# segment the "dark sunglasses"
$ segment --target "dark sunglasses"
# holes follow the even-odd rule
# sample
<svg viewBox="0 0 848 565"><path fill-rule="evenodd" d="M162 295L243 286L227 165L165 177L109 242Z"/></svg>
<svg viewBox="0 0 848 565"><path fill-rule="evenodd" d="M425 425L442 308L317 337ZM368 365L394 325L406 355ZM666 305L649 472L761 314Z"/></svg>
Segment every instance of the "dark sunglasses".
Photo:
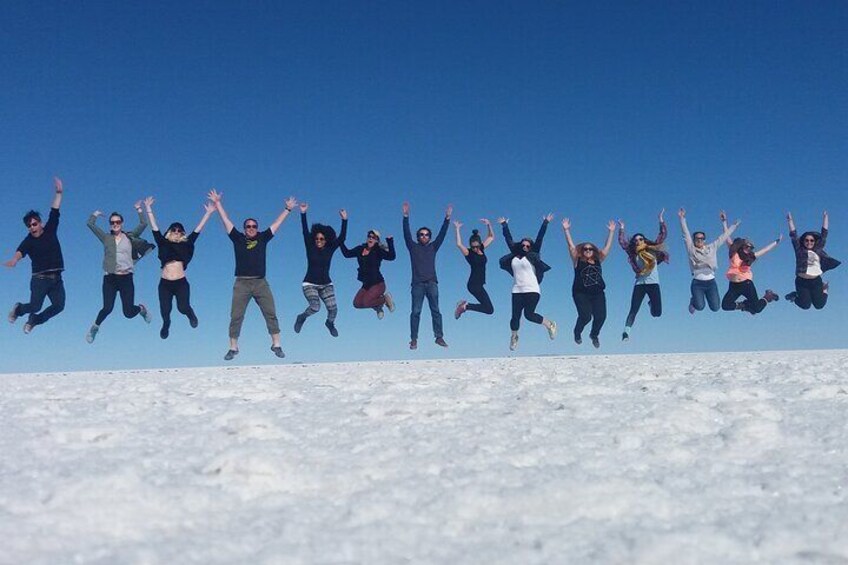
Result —
<svg viewBox="0 0 848 565"><path fill-rule="evenodd" d="M701 241L705 240L705 237L701 236L695 236L694 239L696 241L701 240Z"/></svg>
<svg viewBox="0 0 848 565"><path fill-rule="evenodd" d="M181 233L179 234L185 233L183 229L179 228L173 228L169 231L176 233Z"/></svg>
<svg viewBox="0 0 848 565"><path fill-rule="evenodd" d="M590 247L585 247L581 250L585 253L588 252L594 252L594 249Z"/></svg>
<svg viewBox="0 0 848 565"><path fill-rule="evenodd" d="M121 220L117 220L113 221L110 221L110 225L120 225L124 222Z"/></svg>
<svg viewBox="0 0 848 565"><path fill-rule="evenodd" d="M259 225L255 224L248 224L244 226L246 230L247 229L257 229Z"/></svg>
<svg viewBox="0 0 848 565"><path fill-rule="evenodd" d="M428 238L430 237L430 233L426 232L420 232L422 233L418 233L417 236L419 238L424 238L424 237Z"/></svg>
<svg viewBox="0 0 848 565"><path fill-rule="evenodd" d="M379 240L379 237L375 236L377 235L369 234L367 237L368 240Z"/></svg>
<svg viewBox="0 0 848 565"><path fill-rule="evenodd" d="M36 227L41 223L37 221L34 221L30 223L29 222L28 227Z"/></svg>
<svg viewBox="0 0 848 565"><path fill-rule="evenodd" d="M810 242L815 243L815 238L806 238L803 240L805 243Z"/></svg>

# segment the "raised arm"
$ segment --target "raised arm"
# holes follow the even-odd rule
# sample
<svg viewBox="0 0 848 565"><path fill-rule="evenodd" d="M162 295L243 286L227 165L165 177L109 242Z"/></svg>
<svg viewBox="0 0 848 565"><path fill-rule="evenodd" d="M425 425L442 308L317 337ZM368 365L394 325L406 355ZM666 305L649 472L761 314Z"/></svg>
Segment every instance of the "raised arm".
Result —
<svg viewBox="0 0 848 565"><path fill-rule="evenodd" d="M452 205L448 205L445 212L445 216L441 227L433 243L437 251L440 248L446 236L448 229L453 208L452 209Z"/></svg>
<svg viewBox="0 0 848 565"><path fill-rule="evenodd" d="M538 253L541 252L541 249L548 225L554 217L553 213L549 213L543 217L541 224L533 245L533 250Z"/></svg>
<svg viewBox="0 0 848 565"><path fill-rule="evenodd" d="M730 236L732 235L741 223L741 220L736 220L733 224L726 228L719 238L718 238L709 245L719 245L723 241L732 240Z"/></svg>
<svg viewBox="0 0 848 565"><path fill-rule="evenodd" d="M285 206L283 211L279 215L274 222L270 225L269 229L271 230L272 234L276 234L276 233L282 224L289 216L292 210L296 204L296 199L291 195L285 202Z"/></svg>
<svg viewBox="0 0 848 565"><path fill-rule="evenodd" d="M486 225L487 231L487 237L483 240L482 244L484 249L488 247L493 242L495 238L492 226L490 221L484 217L480 221Z"/></svg>
<svg viewBox="0 0 848 565"><path fill-rule="evenodd" d="M339 209L339 213L341 220L341 226L340 231L338 235L334 244L337 247L345 242L347 233L348 219L348 215L346 209Z"/></svg>
<svg viewBox="0 0 848 565"><path fill-rule="evenodd" d="M144 205L149 223L152 231L159 231L158 225L156 221L152 206L155 200L152 196L149 196L144 199Z"/></svg>
<svg viewBox="0 0 848 565"><path fill-rule="evenodd" d="M626 236L625 229L625 225L623 220L619 219L618 222L619 229L618 232L618 243L622 249L629 253L629 242Z"/></svg>
<svg viewBox="0 0 848 565"><path fill-rule="evenodd" d="M564 218L561 223L567 243L570 255L574 261L578 259L578 252L575 245L570 231L571 227L571 223L569 218Z"/></svg>
<svg viewBox="0 0 848 565"><path fill-rule="evenodd" d="M305 245L308 249L311 243L310 236L310 231L308 225L307 217L308 203L302 202L299 205L301 216L301 222L302 234L304 241Z"/></svg>
<svg viewBox="0 0 848 565"><path fill-rule="evenodd" d="M389 235L386 239L388 249L383 258L388 261L393 261L396 257L396 253L393 236Z"/></svg>
<svg viewBox="0 0 848 565"><path fill-rule="evenodd" d="M103 215L102 211L96 209L89 217L87 221L87 225L89 228L99 240L104 241L106 237L106 233L97 226L96 221L99 216Z"/></svg>
<svg viewBox="0 0 848 565"><path fill-rule="evenodd" d="M602 261L607 257L611 250L613 243L616 225L615 221L611 219L608 223L608 232L606 240L604 247L600 251L601 257L598 259Z"/></svg>
<svg viewBox="0 0 848 565"><path fill-rule="evenodd" d="M410 207L409 203L405 201L402 205L403 221L403 233L406 246L411 249L415 242L412 237L410 229L409 220L409 215Z"/></svg>
<svg viewBox="0 0 848 565"><path fill-rule="evenodd" d="M63 185L62 180L57 177L54 177L54 187L55 193L51 204L51 208L55 209L59 209L61 205L63 194Z"/></svg>
<svg viewBox="0 0 848 565"><path fill-rule="evenodd" d="M510 230L508 224L508 219L504 217L499 217L498 221L502 228L502 232L506 243L509 250L512 251L514 245L514 241Z"/></svg>
<svg viewBox="0 0 848 565"><path fill-rule="evenodd" d="M727 232L729 228L727 221L727 216L724 210L720 210L720 214L719 215L722 226L723 232ZM728 235L724 240L729 249L733 242L733 241Z"/></svg>
<svg viewBox="0 0 848 565"><path fill-rule="evenodd" d="M234 228L234 226L223 206L222 199L223 193L218 193L213 187L208 194L208 197L218 213L227 234L229 234Z"/></svg>
<svg viewBox="0 0 848 565"><path fill-rule="evenodd" d="M769 252L777 246L781 242L783 237L782 234L779 234L778 237L769 244L755 252L755 257L759 258Z"/></svg>
<svg viewBox="0 0 848 565"><path fill-rule="evenodd" d="M454 221L453 223L455 227L456 237L456 244L461 253L465 256L469 255L469 250L463 245L461 233L461 228L463 224L458 221Z"/></svg>
<svg viewBox="0 0 848 565"><path fill-rule="evenodd" d="M194 230L194 232L199 234L205 226L208 220L211 216L216 210L214 205L210 203L204 203L204 208L205 212L200 221Z"/></svg>
<svg viewBox="0 0 848 565"><path fill-rule="evenodd" d="M660 244L664 242L667 236L667 225L664 219L664 215L665 209L663 208L660 212L658 216L659 224L659 232L656 241L657 244Z"/></svg>
<svg viewBox="0 0 848 565"><path fill-rule="evenodd" d="M147 220L143 211L142 206L142 201L140 200L134 203L134 207L137 213L139 221L138 225L132 230L128 232L131 237L138 237L144 232L148 225Z"/></svg>
<svg viewBox="0 0 848 565"><path fill-rule="evenodd" d="M821 235L821 246L823 247L826 243L828 233L829 229L829 220L827 211L823 211L823 217Z"/></svg>

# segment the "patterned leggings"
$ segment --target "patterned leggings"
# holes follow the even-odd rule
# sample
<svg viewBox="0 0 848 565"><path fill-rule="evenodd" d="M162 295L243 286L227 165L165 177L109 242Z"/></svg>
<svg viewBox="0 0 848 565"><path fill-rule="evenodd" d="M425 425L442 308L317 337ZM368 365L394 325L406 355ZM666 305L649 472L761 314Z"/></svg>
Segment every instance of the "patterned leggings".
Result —
<svg viewBox="0 0 848 565"><path fill-rule="evenodd" d="M306 310L302 314L307 317L314 315L320 310L320 304L322 300L328 311L327 320L331 322L335 320L337 313L337 306L334 288L332 284L326 285L308 285L302 287L303 293L309 304Z"/></svg>

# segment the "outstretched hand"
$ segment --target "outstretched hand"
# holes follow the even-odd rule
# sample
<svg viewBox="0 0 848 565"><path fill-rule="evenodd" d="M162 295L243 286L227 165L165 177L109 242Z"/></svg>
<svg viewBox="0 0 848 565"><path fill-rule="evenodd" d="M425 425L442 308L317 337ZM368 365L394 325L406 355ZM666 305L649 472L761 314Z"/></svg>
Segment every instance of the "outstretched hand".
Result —
<svg viewBox="0 0 848 565"><path fill-rule="evenodd" d="M297 201L295 197L291 196L285 200L285 208L290 211L297 205Z"/></svg>
<svg viewBox="0 0 848 565"><path fill-rule="evenodd" d="M792 212L788 211L786 213L786 218L788 222L792 222L793 220Z"/></svg>
<svg viewBox="0 0 848 565"><path fill-rule="evenodd" d="M618 221L618 225L621 230L624 230L625 228L625 224L623 220L619 219Z"/></svg>
<svg viewBox="0 0 848 565"><path fill-rule="evenodd" d="M456 229L459 230L463 225L459 220L453 222L453 223Z"/></svg>
<svg viewBox="0 0 848 565"><path fill-rule="evenodd" d="M725 211L724 210L720 210L719 215L720 221L725 222L727 221L727 215Z"/></svg>
<svg viewBox="0 0 848 565"><path fill-rule="evenodd" d="M309 207L309 204L305 202L301 202L299 205L300 212L304 215L307 211Z"/></svg>
<svg viewBox="0 0 848 565"><path fill-rule="evenodd" d="M150 210L155 201L155 199L151 196L149 196L144 199L144 203L146 210Z"/></svg>
<svg viewBox="0 0 848 565"><path fill-rule="evenodd" d="M343 208L339 210L339 214L342 220L346 220L348 219L348 215L346 209Z"/></svg>
<svg viewBox="0 0 848 565"><path fill-rule="evenodd" d="M16 267L17 261L14 260L14 258L3 263L4 266L9 268L13 268Z"/></svg>
<svg viewBox="0 0 848 565"><path fill-rule="evenodd" d="M497 220L497 221L501 226L509 222L508 218L504 217L499 217Z"/></svg>
<svg viewBox="0 0 848 565"><path fill-rule="evenodd" d="M571 223L569 218L564 218L561 223L564 230L570 230L571 226Z"/></svg>
<svg viewBox="0 0 848 565"><path fill-rule="evenodd" d="M549 224L554 218L554 214L552 213L548 213L548 214L543 216L543 221L547 221Z"/></svg>
<svg viewBox="0 0 848 565"><path fill-rule="evenodd" d="M686 212L684 208L682 206L680 209L679 207L678 214L679 218L683 219L686 215Z"/></svg>
<svg viewBox="0 0 848 565"><path fill-rule="evenodd" d="M662 208L658 216L659 221L660 223L664 223L664 218L665 208Z"/></svg>
<svg viewBox="0 0 848 565"><path fill-rule="evenodd" d="M481 222L488 227L491 227L491 221L486 218L481 218L480 221Z"/></svg>
<svg viewBox="0 0 848 565"><path fill-rule="evenodd" d="M404 216L408 216L410 211L410 205L408 201L404 201L402 204L402 212Z"/></svg>
<svg viewBox="0 0 848 565"><path fill-rule="evenodd" d="M92 212L92 215L97 218L103 215L103 212L100 210L96 210Z"/></svg>
<svg viewBox="0 0 848 565"><path fill-rule="evenodd" d="M60 194L63 193L63 183L61 179L57 177L54 177L54 184L55 192Z"/></svg>
<svg viewBox="0 0 848 565"><path fill-rule="evenodd" d="M222 199L223 195L222 191L220 194L214 187L209 192L207 196L210 201L214 204L219 204Z"/></svg>
<svg viewBox="0 0 848 565"><path fill-rule="evenodd" d="M203 206L206 213L207 214L211 214L215 212L216 208L214 204L210 202L207 202L203 204Z"/></svg>
<svg viewBox="0 0 848 565"><path fill-rule="evenodd" d="M141 212L142 210L142 202L143 201L139 200L135 202L133 206L137 212Z"/></svg>
<svg viewBox="0 0 848 565"><path fill-rule="evenodd" d="M445 217L446 219L450 219L451 216L453 211L453 208L452 204L449 204L446 208L445 213Z"/></svg>
<svg viewBox="0 0 848 565"><path fill-rule="evenodd" d="M615 220L610 219L608 223L608 230L610 231L614 231L616 226L616 224Z"/></svg>

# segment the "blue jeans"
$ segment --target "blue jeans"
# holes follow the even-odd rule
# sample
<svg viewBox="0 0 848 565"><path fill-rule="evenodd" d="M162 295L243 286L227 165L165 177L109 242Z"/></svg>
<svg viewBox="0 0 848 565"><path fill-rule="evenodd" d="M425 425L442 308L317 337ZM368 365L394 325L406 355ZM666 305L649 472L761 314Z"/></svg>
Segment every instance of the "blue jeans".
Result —
<svg viewBox="0 0 848 565"><path fill-rule="evenodd" d="M717 312L720 308L720 301L718 288L715 279L709 280L703 280L693 279L691 283L691 298L690 302L694 309L701 312L705 307L705 302L709 304L710 310Z"/></svg>
<svg viewBox="0 0 848 565"><path fill-rule="evenodd" d="M29 314L28 323L33 326L42 324L64 310L65 304L65 291L61 274L54 277L46 277L32 276L30 284L31 297L29 303L18 306L16 312L18 316ZM46 297L52 304L39 313Z"/></svg>
<svg viewBox="0 0 848 565"><path fill-rule="evenodd" d="M411 287L412 303L412 310L410 318L410 335L412 340L417 340L421 314L423 306L423 302L426 295L431 314L434 335L437 339L443 337L442 317L439 310L438 297L438 283L434 281L413 283Z"/></svg>

